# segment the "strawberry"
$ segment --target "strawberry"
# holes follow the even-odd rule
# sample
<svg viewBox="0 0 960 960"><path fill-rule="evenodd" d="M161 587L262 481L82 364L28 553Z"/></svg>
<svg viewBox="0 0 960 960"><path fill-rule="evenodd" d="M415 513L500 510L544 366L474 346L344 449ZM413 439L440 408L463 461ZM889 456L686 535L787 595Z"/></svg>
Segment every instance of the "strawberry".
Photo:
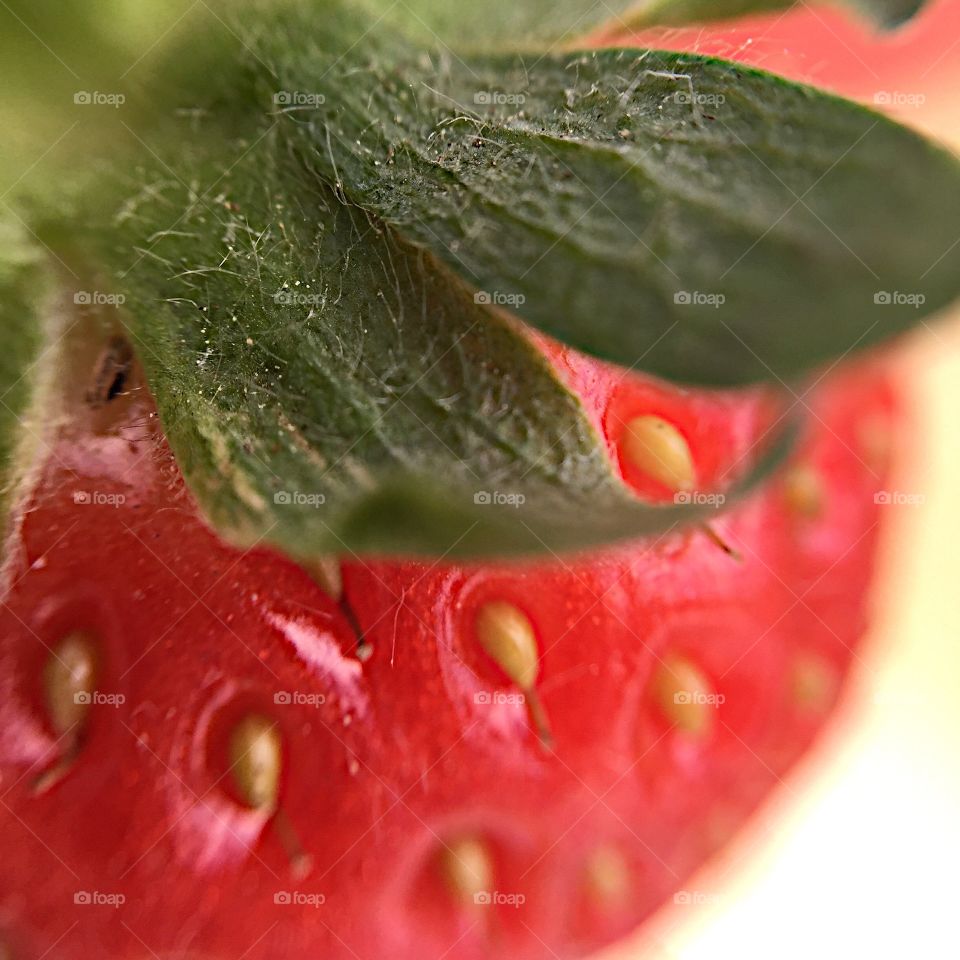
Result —
<svg viewBox="0 0 960 960"><path fill-rule="evenodd" d="M11 99L59 130L64 103L83 111L84 139L45 144L15 174L9 219L0 228L0 425L0 509L5 528L0 623L0 960L277 960L388 957L484 960L585 956L633 929L671 898L684 903L688 878L734 835L836 716L867 624L869 584L900 413L886 358L875 349L957 299L960 164L945 150L861 107L734 62L634 47L641 28L770 8L770 3L607 4L352 0L256 2L207 29L169 27L131 66L117 27L90 13L52 17L13 0L1 7L77 65L57 86L11 45ZM860 3L881 26L908 19L917 4Z"/></svg>
<svg viewBox="0 0 960 960"><path fill-rule="evenodd" d="M0 847L0 932L9 957L218 960L580 956L627 932L669 898L778 784L833 712L861 635L896 407L884 364L875 357L830 375L803 400L813 414L790 464L706 527L683 528L575 558L552 558L522 565L399 561L351 556L301 565L262 546L242 551L225 543L202 519L165 439L150 394L124 341L92 342L62 386L64 415L53 425L42 467L7 544L10 585L0 616ZM770 398L760 390L688 390L601 363L537 335L533 340L589 412L626 484L649 501L723 495L725 481L771 426Z"/></svg>

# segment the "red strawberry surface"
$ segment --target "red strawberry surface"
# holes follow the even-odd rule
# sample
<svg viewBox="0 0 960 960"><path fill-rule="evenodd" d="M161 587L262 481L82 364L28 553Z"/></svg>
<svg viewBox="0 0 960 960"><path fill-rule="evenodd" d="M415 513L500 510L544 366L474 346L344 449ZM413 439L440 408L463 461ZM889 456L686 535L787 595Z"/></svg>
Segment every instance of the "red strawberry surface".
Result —
<svg viewBox="0 0 960 960"><path fill-rule="evenodd" d="M199 518L137 371L104 391L93 373L96 349L64 385L66 412L9 547L11 584L0 614L0 938L12 960L173 960L366 960L374 958L527 958L582 956L631 929L671 896L775 787L830 715L861 636L895 406L885 370L875 359L825 379L804 396L806 435L790 466L711 523L581 557L516 566L341 559L310 571L264 548L241 552L223 543ZM689 391L617 370L541 340L564 379L585 400L627 482L651 499L722 491L772 424L769 399L756 392ZM668 445L644 444L643 423L666 433Z"/></svg>

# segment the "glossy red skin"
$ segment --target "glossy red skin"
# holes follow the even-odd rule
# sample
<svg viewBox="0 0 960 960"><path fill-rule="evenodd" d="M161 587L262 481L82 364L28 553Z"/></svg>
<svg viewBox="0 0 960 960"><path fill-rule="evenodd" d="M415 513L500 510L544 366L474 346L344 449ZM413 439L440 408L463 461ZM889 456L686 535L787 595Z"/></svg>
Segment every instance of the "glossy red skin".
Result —
<svg viewBox="0 0 960 960"><path fill-rule="evenodd" d="M715 524L745 556L738 564L695 529L579 558L520 567L350 561L344 564L345 591L374 653L364 664L355 657L356 636L341 609L302 568L265 548L242 552L223 543L199 519L142 388L118 402L118 413L90 415L77 395L18 533L16 579L0 612L0 931L14 958L133 960L269 960L448 957L452 960L578 956L626 932L651 913L745 818L809 744L831 708L804 709L790 692L796 655L813 650L842 678L862 631L884 470L863 440L864 424L892 428L895 407L883 370L875 362L832 378L810 394L810 432L800 456L822 468L826 511L813 521L791 514L776 478ZM615 446L622 416L653 407L689 429L693 452L706 477L725 474L770 420L761 395L683 391L544 345ZM124 704L92 707L79 754L58 783L39 795L32 784L60 756L43 703L41 676L50 646L77 628L92 630L101 640L100 692L124 695ZM533 621L542 653L539 689L557 747L544 751L522 705L477 705L476 692L513 689L473 638L472 614L485 598L515 602ZM242 805L227 771L226 732L248 710L277 719L285 747L280 805L314 862L308 877L295 877L275 823ZM663 655L680 652L698 664L726 697L712 736L699 745L669 726L649 690L651 672ZM465 832L485 836L493 853L497 891L525 895L523 907L459 908L436 869L440 844ZM601 907L584 892L584 860L601 843L617 844L632 869L632 892L622 903ZM122 506L73 504L75 490L125 495ZM79 891L124 895L122 906L73 904ZM322 907L275 904L275 893L323 894ZM321 706L275 704L276 692L323 695Z"/></svg>

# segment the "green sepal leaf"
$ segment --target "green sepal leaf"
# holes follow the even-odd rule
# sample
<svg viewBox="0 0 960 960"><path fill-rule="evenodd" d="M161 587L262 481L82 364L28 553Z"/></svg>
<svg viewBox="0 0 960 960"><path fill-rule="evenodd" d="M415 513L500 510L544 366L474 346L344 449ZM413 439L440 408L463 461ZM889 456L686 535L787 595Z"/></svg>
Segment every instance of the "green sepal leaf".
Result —
<svg viewBox="0 0 960 960"><path fill-rule="evenodd" d="M858 105L759 71L711 58L655 51L615 50L521 56L460 57L409 52L397 38L365 39L364 53L348 53L349 20L338 41L296 43L296 30L284 33L282 51L264 52L285 90L311 91L317 103L284 111L287 122L299 128L318 179L333 181L344 196L386 221L405 239L427 249L472 287L545 331L587 352L679 381L721 385L790 378L908 329L953 300L960 284L960 246L955 243L960 213L960 167L954 157L908 129Z"/></svg>
<svg viewBox="0 0 960 960"><path fill-rule="evenodd" d="M608 337L613 357L636 359L637 337L657 334L640 368L690 379L729 383L794 373L812 364L810 341L826 356L836 352L837 331L826 285L825 325L814 309L787 350L774 334L780 323L752 326L790 363L781 370L750 368L749 350L731 347L709 315L664 331L656 268L638 270L621 228L642 229L658 252L655 261L709 274L724 239L752 238L783 190L806 190L813 174L841 166L833 151L850 121L880 125L886 161L916 158L928 189L956 175L953 161L915 136L861 109L759 73L703 58L640 51L459 60L416 53L398 36L375 32L354 47L355 20L337 7L321 32L279 17L246 38L267 70L253 83L231 70L203 110L156 132L129 181L113 174L98 184L64 229L44 234L69 263L85 267L126 299L126 318L179 464L203 512L222 536L244 546L267 542L300 558L352 551L458 557L558 552L666 530L704 515L698 509L651 507L633 497L615 474L585 412L510 317L492 308L500 300L566 339ZM810 276L838 281L818 223L783 216L790 229L768 257L782 271L785 249ZM850 195L828 193L844 226L873 211L863 190L874 185L878 161L856 154L866 186ZM736 109L727 124L741 136L716 135L701 93L726 89ZM768 182L734 162L748 153L788 178ZM922 178L911 173L892 193L900 208ZM753 269L766 293L797 283ZM744 479L747 488L783 456L783 445ZM499 95L462 111L462 98L485 90ZM511 283L522 272L536 298L520 299ZM602 190L606 213L597 216L585 194ZM800 196L816 213L826 201L811 189ZM522 74L524 103L508 100ZM870 221L889 243L889 221ZM722 325L737 333L739 316ZM790 124L809 126L808 140ZM634 136L647 138L641 157Z"/></svg>
<svg viewBox="0 0 960 960"><path fill-rule="evenodd" d="M239 545L271 544L298 558L353 552L460 557L560 552L658 532L707 515L710 507L652 506L637 499L621 481L584 410L515 321L481 303L441 265L315 178L298 144L273 127L239 139L213 123L195 131L186 123L160 138L181 148L176 156L156 144L159 165L138 169L131 180L101 180L92 200L70 220L89 225L80 237L48 223L43 234L71 262L96 264L96 289L122 295L130 337L146 370L169 442L198 505L220 535ZM742 481L749 486L784 455L780 447Z"/></svg>

